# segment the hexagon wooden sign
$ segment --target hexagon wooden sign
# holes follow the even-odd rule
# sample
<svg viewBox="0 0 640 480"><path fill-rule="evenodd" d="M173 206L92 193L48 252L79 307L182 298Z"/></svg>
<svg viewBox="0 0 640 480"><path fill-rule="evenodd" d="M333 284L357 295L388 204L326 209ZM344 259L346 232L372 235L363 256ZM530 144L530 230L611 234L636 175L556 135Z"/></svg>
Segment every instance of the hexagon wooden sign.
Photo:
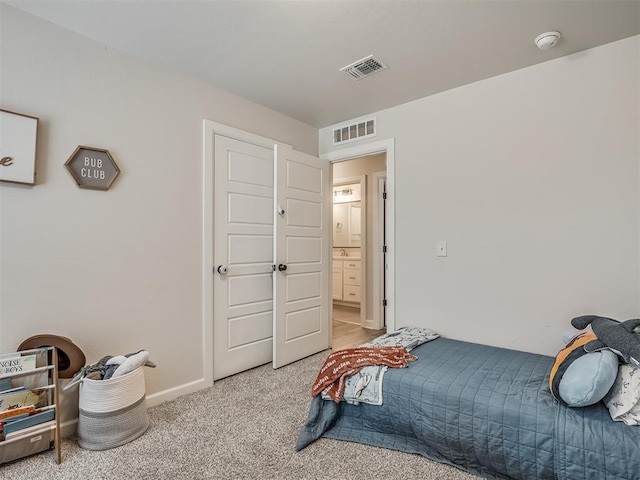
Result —
<svg viewBox="0 0 640 480"><path fill-rule="evenodd" d="M113 182L120 172L120 170L113 158L107 150L98 148L83 146L78 146L74 152L65 163L65 165L77 183L81 188L102 190L108 190Z"/></svg>

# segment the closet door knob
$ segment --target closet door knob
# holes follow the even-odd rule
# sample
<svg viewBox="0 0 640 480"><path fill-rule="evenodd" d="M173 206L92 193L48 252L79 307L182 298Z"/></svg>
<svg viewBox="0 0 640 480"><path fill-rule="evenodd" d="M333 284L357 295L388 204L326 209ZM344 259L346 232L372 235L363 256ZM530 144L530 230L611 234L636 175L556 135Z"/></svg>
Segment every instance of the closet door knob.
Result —
<svg viewBox="0 0 640 480"><path fill-rule="evenodd" d="M278 270L281 271L286 271L287 269L287 265L283 264L279 264L278 266Z"/></svg>
<svg viewBox="0 0 640 480"><path fill-rule="evenodd" d="M221 265L217 267L217 272L221 274L226 274L228 271L228 267L224 265Z"/></svg>

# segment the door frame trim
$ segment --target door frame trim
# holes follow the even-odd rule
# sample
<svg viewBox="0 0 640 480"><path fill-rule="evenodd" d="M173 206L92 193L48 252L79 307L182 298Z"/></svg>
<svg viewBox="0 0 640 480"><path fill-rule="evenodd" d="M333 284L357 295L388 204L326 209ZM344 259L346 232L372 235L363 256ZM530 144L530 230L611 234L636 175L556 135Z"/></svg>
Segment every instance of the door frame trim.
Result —
<svg viewBox="0 0 640 480"><path fill-rule="evenodd" d="M382 195L387 176L385 172L375 172L372 174L374 190L373 195L375 200L373 203L373 215L374 219L373 230L373 248L374 252L373 259L373 276L372 280L373 284L373 329L379 329L383 328L384 310L383 302L384 298L384 275L382 275L383 264L382 257L384 230L385 226L384 209L384 200Z"/></svg>
<svg viewBox="0 0 640 480"><path fill-rule="evenodd" d="M205 384L194 390L213 386L214 358L213 320L214 316L214 280L213 276L214 262L215 221L214 216L213 199L215 194L214 183L214 157L215 151L214 138L216 134L267 148L273 151L275 143L287 145L272 139L251 133L206 119L203 119L203 147L202 220L203 229L202 238L202 321L203 375Z"/></svg>
<svg viewBox="0 0 640 480"><path fill-rule="evenodd" d="M328 160L332 163L369 155L379 153L386 153L386 162L387 182L386 186L387 196L387 216L385 224L386 228L387 251L386 290L385 294L387 300L386 321L387 332L395 331L395 206L395 137L329 152L320 155L320 158Z"/></svg>

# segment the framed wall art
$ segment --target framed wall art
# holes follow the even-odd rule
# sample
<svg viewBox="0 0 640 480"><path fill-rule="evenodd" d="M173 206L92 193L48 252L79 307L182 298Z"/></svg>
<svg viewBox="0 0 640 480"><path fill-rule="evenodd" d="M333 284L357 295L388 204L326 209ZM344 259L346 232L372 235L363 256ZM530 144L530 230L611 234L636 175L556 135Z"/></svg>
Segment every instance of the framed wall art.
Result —
<svg viewBox="0 0 640 480"><path fill-rule="evenodd" d="M119 168L109 151L105 149L79 145L76 149L65 163L68 170L80 188L100 190L108 190L120 172Z"/></svg>
<svg viewBox="0 0 640 480"><path fill-rule="evenodd" d="M39 118L0 109L0 181L10 182L31 185L35 185L35 177L36 149L37 133Z"/></svg>

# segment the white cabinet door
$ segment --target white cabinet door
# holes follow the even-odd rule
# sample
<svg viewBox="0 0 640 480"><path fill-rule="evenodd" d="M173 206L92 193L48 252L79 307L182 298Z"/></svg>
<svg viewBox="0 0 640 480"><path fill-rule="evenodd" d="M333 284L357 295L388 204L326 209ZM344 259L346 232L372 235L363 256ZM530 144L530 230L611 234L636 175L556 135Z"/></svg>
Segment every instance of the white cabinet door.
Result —
<svg viewBox="0 0 640 480"><path fill-rule="evenodd" d="M330 304L329 287L330 249L329 224L332 205L329 162L278 144L274 148L275 160L276 195L274 229L274 255L276 267L274 274L274 297L273 366L277 368L325 349L329 347Z"/></svg>
<svg viewBox="0 0 640 480"><path fill-rule="evenodd" d="M343 276L342 269L334 267L332 271L332 300L343 300L343 295L342 291L343 287Z"/></svg>

